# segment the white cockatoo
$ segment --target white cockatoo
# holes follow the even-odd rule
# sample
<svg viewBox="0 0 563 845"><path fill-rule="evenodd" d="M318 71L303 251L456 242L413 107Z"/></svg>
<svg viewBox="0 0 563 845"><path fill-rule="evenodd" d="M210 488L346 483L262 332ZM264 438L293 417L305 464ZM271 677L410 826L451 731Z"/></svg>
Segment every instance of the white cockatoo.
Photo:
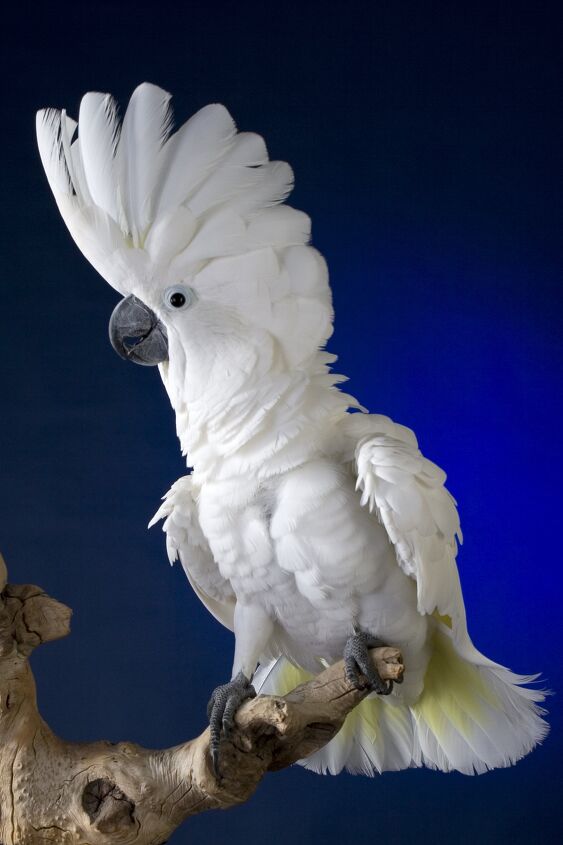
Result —
<svg viewBox="0 0 563 845"><path fill-rule="evenodd" d="M210 612L236 635L232 680L213 691L210 714L215 762L221 729L228 730L240 702L260 690L281 693L344 655L348 677L358 684L364 675L374 691L349 717L336 738L302 764L318 772L378 772L422 765L471 774L513 764L546 736L541 691L524 686L537 676L518 676L478 652L469 637L456 560L460 528L454 500L445 488L445 472L421 455L413 432L385 416L369 414L337 385L344 379L329 371L335 357L322 350L332 331L333 311L325 261L309 243L310 218L284 203L292 187L292 170L286 163L270 161L262 137L238 130L223 105L210 104L173 132L169 93L145 83L135 90L121 122L112 96L88 92L81 101L78 124L63 111L46 108L36 116L41 158L58 207L76 243L98 272L124 297L111 316L109 337L121 356L144 365L157 365L176 415L177 434L192 472L173 484L154 520L163 518L170 560L179 558L194 590ZM403 685L382 682L368 658L368 648L378 642L400 647L406 664Z"/></svg>

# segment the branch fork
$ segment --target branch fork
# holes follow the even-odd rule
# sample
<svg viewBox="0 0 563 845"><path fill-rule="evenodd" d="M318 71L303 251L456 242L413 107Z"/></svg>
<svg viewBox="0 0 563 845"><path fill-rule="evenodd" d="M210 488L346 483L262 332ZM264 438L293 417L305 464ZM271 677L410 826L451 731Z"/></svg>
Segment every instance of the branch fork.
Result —
<svg viewBox="0 0 563 845"><path fill-rule="evenodd" d="M215 778L209 748L209 730L177 747L152 751L129 742L68 743L54 735L38 713L34 679L27 658L38 645L66 636L70 630L71 610L33 585L8 585L6 567L0 556L0 845L111 845L160 845L190 816L208 809L226 809L249 800L265 773L284 768L322 748L338 732L348 714L369 694L369 689L357 689L347 681L342 660L282 697L260 695L244 703L237 713L232 734L221 742L221 779ZM400 681L403 673L402 657L395 647L372 648L370 654L382 679Z"/></svg>

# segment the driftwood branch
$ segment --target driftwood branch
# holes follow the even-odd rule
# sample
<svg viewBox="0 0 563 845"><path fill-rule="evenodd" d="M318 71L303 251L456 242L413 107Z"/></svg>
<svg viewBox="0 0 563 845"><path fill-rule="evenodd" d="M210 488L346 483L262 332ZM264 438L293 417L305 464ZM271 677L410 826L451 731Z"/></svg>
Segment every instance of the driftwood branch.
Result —
<svg viewBox="0 0 563 845"><path fill-rule="evenodd" d="M232 735L221 744L221 780L214 777L209 754L209 730L182 745L164 750L148 750L129 742L68 743L56 737L38 713L34 679L27 659L36 646L68 635L71 610L34 586L6 584L7 573L0 557L0 844L5 845L80 845L114 844L159 845L189 816L207 809L225 809L249 799L265 773L286 767L321 748L336 734L348 714L369 692L355 689L346 681L341 661L283 697L259 696L240 707ZM394 648L374 648L371 655L383 679L396 679L402 676L401 654Z"/></svg>

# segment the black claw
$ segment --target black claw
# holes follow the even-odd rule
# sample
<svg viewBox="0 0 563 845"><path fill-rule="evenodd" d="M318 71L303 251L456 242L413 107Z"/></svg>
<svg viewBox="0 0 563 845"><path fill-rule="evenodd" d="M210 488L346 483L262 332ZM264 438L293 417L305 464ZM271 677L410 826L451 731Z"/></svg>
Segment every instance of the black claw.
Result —
<svg viewBox="0 0 563 845"><path fill-rule="evenodd" d="M210 749L214 773L217 779L221 778L219 766L220 754L219 754L221 735L228 736L234 727L234 718L237 711L243 701L256 696L256 691L244 674L240 672L232 681L216 688L212 694L207 709L207 713L210 725Z"/></svg>
<svg viewBox="0 0 563 845"><path fill-rule="evenodd" d="M215 776L218 780L222 778L219 770L219 750L217 746L211 749L213 769Z"/></svg>
<svg viewBox="0 0 563 845"><path fill-rule="evenodd" d="M355 687L360 688L360 676L354 660L354 662L349 664L345 661L345 673L347 681Z"/></svg>
<svg viewBox="0 0 563 845"><path fill-rule="evenodd" d="M358 631L347 640L344 651L345 672L347 680L359 689L369 688L380 695L389 695L393 689L393 680L385 681L380 677L369 656L369 648L380 647L385 644L364 631ZM367 684L361 683L360 674L366 678Z"/></svg>
<svg viewBox="0 0 563 845"><path fill-rule="evenodd" d="M229 735L233 729L234 725L234 717L239 705L237 699L233 697L229 699L225 707L222 718L222 722L223 732L225 736Z"/></svg>

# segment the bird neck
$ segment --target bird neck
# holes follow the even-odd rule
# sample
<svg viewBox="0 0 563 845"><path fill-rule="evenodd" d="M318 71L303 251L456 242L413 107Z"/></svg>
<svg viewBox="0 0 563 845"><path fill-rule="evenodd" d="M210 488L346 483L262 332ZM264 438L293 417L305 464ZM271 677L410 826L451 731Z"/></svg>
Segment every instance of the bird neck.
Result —
<svg viewBox="0 0 563 845"><path fill-rule="evenodd" d="M169 362L160 370L176 414L177 433L189 466L194 467L194 478L200 481L227 479L251 475L264 479L299 465L326 450L326 441L334 436L334 425L346 415L348 407L358 407L356 400L335 388L343 377L330 373L329 366L337 358L325 352L316 352L306 364L299 368L290 368L274 338L265 332L257 344L256 338L239 339L220 355L208 348L189 350L171 350Z"/></svg>

